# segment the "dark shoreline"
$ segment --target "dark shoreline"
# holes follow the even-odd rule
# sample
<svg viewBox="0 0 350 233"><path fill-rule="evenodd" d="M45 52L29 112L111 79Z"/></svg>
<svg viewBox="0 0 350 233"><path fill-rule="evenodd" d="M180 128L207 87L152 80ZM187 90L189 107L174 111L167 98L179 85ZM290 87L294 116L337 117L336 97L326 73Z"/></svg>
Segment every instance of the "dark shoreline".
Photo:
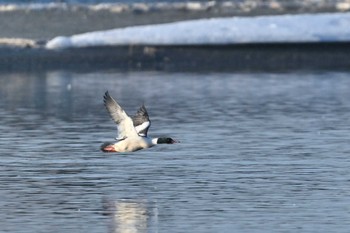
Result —
<svg viewBox="0 0 350 233"><path fill-rule="evenodd" d="M0 47L0 72L27 71L43 71L70 70L80 72L86 72L100 70L118 70L123 71L156 70L175 72L251 72L267 71L273 72L319 70L321 71L350 70L350 42L321 42L316 43L270 43L248 44L177 46L154 46L140 45L79 48L59 50L49 50L39 47L35 48Z"/></svg>

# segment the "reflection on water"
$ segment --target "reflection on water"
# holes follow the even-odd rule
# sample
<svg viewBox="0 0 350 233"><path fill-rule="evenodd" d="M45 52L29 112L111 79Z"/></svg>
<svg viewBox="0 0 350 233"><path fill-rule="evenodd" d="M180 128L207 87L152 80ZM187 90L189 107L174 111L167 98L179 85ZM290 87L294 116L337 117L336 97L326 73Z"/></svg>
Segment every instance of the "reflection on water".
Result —
<svg viewBox="0 0 350 233"><path fill-rule="evenodd" d="M16 107L20 110L23 108L30 108L40 110L45 114L49 114L53 108L63 116L67 114L69 115L72 111L71 107L73 102L71 89L72 79L70 74L53 73L48 75L40 74L30 74L26 75L20 74L14 74L6 75L0 79L1 89L1 96L4 101L8 102L7 107L12 109Z"/></svg>
<svg viewBox="0 0 350 233"><path fill-rule="evenodd" d="M143 200L134 200L120 199L115 201L111 200L105 200L105 204L104 208L107 214L111 217L110 232L129 233L156 232L158 232L156 227L158 218L157 207L150 204Z"/></svg>
<svg viewBox="0 0 350 233"><path fill-rule="evenodd" d="M5 232L186 232L242 232L316 232L348 232L350 194L349 182L350 152L349 140L350 122L350 81L348 73L231 74L219 73L208 74L147 72L133 73L105 72L84 74L65 72L43 73L17 73L0 75L0 154L1 158L0 169L0 231ZM152 136L170 136L182 142L174 145L162 145L134 153L122 154L104 154L99 149L101 142L108 141L116 136L116 128L103 106L102 96L107 89L131 115L145 102L153 124L148 133Z"/></svg>

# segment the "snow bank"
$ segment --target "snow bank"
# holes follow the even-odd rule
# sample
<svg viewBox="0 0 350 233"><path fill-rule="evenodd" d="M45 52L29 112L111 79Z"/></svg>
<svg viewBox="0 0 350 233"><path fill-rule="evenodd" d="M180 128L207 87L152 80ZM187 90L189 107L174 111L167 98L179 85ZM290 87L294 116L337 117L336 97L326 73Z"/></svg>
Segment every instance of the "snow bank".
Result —
<svg viewBox="0 0 350 233"><path fill-rule="evenodd" d="M269 16L245 17L215 18L184 21L172 23L121 28L112 30L92 32L66 37L59 36L51 40L46 44L46 48L51 49L60 49L74 47L130 45L205 45L246 43L283 42L313 42L336 41L350 41L350 13L322 13L318 14L289 15Z"/></svg>

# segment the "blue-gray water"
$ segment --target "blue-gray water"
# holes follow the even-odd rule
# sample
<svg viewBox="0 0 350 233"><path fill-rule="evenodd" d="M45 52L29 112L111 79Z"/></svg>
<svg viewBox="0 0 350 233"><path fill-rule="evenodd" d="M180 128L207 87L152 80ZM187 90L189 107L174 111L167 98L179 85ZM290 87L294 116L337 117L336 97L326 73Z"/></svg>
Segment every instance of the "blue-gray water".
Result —
<svg viewBox="0 0 350 233"><path fill-rule="evenodd" d="M348 232L350 212L350 82L349 73L227 74L163 73L159 72L121 73L111 72L84 74L64 72L33 74L0 74L0 130L1 134L0 147L0 232L286 232ZM144 101L153 123L149 133L154 136L170 136L182 142L174 145L163 145L129 154L106 154L99 151L100 144L116 136L116 127L109 118L102 104L102 96L107 89L131 115Z"/></svg>

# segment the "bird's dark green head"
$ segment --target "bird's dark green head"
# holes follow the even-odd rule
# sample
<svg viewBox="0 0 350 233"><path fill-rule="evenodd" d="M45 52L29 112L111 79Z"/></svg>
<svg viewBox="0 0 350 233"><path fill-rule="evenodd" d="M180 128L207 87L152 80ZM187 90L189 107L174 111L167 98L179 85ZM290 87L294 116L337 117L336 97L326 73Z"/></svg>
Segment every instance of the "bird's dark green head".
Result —
<svg viewBox="0 0 350 233"><path fill-rule="evenodd" d="M158 138L157 143L158 144L173 144L178 142L176 141L171 138Z"/></svg>

